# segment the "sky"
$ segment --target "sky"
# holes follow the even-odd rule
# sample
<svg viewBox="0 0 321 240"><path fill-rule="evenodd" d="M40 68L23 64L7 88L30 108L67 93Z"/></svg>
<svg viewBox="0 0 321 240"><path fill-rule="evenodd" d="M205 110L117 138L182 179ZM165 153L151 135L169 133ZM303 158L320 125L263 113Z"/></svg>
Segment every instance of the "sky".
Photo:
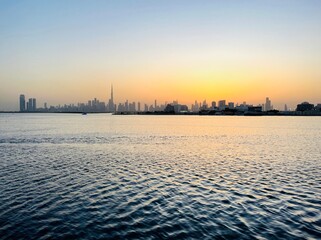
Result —
<svg viewBox="0 0 321 240"><path fill-rule="evenodd" d="M306 101L316 104L321 102L321 0L262 0L256 1L230 0L226 1L204 0L166 0L162 1L134 0L111 1L66 0L0 0L0 110L19 110L19 94L25 94L26 98L36 98L40 108L45 101L49 105L84 102L95 97L106 102L110 96L110 87L113 83L115 102L138 101L151 104L156 98L159 103L176 100L190 106L195 100L211 102L223 99L237 103L262 104L268 96L275 107L282 108L285 104L293 108L299 103Z"/></svg>

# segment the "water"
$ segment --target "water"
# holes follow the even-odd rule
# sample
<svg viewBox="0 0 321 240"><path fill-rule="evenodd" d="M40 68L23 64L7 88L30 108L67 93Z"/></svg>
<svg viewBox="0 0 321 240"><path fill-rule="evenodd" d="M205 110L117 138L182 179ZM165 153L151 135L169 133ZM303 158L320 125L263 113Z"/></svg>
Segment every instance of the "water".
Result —
<svg viewBox="0 0 321 240"><path fill-rule="evenodd" d="M189 238L202 239L316 239L321 238L321 117L290 117L166 116L112 116L108 114L90 114L86 116L75 114L0 114L0 239L108 239L112 238L171 239Z"/></svg>

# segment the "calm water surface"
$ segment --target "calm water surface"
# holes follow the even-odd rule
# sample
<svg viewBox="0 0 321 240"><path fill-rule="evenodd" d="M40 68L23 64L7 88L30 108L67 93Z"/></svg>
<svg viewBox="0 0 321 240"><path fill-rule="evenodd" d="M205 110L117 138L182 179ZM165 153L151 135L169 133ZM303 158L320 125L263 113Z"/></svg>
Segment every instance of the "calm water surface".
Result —
<svg viewBox="0 0 321 240"><path fill-rule="evenodd" d="M112 116L108 114L90 114L86 116L75 114L0 114L0 239L122 239L140 238L145 239L179 239L183 238L208 239L321 239L321 117L294 117L162 116Z"/></svg>

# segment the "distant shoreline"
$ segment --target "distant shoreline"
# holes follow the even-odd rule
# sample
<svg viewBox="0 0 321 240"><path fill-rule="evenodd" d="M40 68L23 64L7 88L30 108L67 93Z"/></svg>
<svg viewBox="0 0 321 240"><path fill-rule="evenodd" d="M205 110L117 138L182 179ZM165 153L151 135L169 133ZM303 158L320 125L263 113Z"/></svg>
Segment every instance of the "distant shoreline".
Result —
<svg viewBox="0 0 321 240"><path fill-rule="evenodd" d="M264 112L252 113L228 114L224 114L220 113L216 114L203 113L185 112L181 113L153 112L118 112L114 113L108 112L56 112L32 111L28 112L12 111L0 111L0 115L1 113L12 114L44 114L42 113L51 114L78 114L82 115L91 114L105 114L120 115L124 116L129 115L140 115L167 116L246 116L263 116L261 117L268 116L321 116L321 112L309 112L311 111L303 112L296 111L288 112L276 112L272 113Z"/></svg>

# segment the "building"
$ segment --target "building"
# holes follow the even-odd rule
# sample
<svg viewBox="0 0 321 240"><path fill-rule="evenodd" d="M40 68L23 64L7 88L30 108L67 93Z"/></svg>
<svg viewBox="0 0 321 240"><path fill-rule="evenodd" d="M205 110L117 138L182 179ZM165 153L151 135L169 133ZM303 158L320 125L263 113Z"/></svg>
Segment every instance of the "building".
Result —
<svg viewBox="0 0 321 240"><path fill-rule="evenodd" d="M229 102L228 105L229 110L230 109L234 109L234 102Z"/></svg>
<svg viewBox="0 0 321 240"><path fill-rule="evenodd" d="M27 105L27 111L33 111L33 104L32 106L33 103L32 98L29 98Z"/></svg>
<svg viewBox="0 0 321 240"><path fill-rule="evenodd" d="M136 112L136 103L134 102L130 103L129 104L129 111L132 112Z"/></svg>
<svg viewBox="0 0 321 240"><path fill-rule="evenodd" d="M36 111L37 107L36 106L36 100L34 97L32 100L32 111Z"/></svg>
<svg viewBox="0 0 321 240"><path fill-rule="evenodd" d="M174 106L170 104L167 104L167 105L164 110L164 112L169 113L174 113L175 111Z"/></svg>
<svg viewBox="0 0 321 240"><path fill-rule="evenodd" d="M19 99L20 101L20 112L22 112L26 110L26 108L25 95L21 94Z"/></svg>
<svg viewBox="0 0 321 240"><path fill-rule="evenodd" d="M248 106L248 111L251 112L262 112L262 106Z"/></svg>
<svg viewBox="0 0 321 240"><path fill-rule="evenodd" d="M265 111L269 111L272 110L271 104L271 100L267 97L266 96L265 110Z"/></svg>
<svg viewBox="0 0 321 240"><path fill-rule="evenodd" d="M211 107L213 111L216 107L216 102L214 101L212 101L211 106Z"/></svg>
<svg viewBox="0 0 321 240"><path fill-rule="evenodd" d="M165 106L164 112L169 113L181 113L188 112L188 107L186 105L176 104L172 103L174 104L167 104L166 108Z"/></svg>
<svg viewBox="0 0 321 240"><path fill-rule="evenodd" d="M137 105L138 105L138 112L142 111L141 110L141 105L139 101Z"/></svg>
<svg viewBox="0 0 321 240"><path fill-rule="evenodd" d="M113 89L113 85L111 85L111 96L108 102L107 107L107 111L110 112L115 112L116 110L115 104L114 102Z"/></svg>
<svg viewBox="0 0 321 240"><path fill-rule="evenodd" d="M221 100L218 102L218 106L220 110L224 110L226 107L226 100Z"/></svg>
<svg viewBox="0 0 321 240"><path fill-rule="evenodd" d="M248 111L250 106L248 105L244 102L244 103L237 106L236 105L236 110L240 112L243 112Z"/></svg>
<svg viewBox="0 0 321 240"><path fill-rule="evenodd" d="M296 111L308 111L313 110L314 106L314 105L307 102L303 102L303 103L297 105L297 107Z"/></svg>
<svg viewBox="0 0 321 240"><path fill-rule="evenodd" d="M196 99L194 104L192 104L191 109L193 112L198 112L199 110L199 105L197 101Z"/></svg>
<svg viewBox="0 0 321 240"><path fill-rule="evenodd" d="M186 105L176 104L178 105L174 105L174 109L175 113L186 112L188 112L188 106Z"/></svg>
<svg viewBox="0 0 321 240"><path fill-rule="evenodd" d="M125 111L128 112L129 110L129 104L128 100L126 100L125 105Z"/></svg>

